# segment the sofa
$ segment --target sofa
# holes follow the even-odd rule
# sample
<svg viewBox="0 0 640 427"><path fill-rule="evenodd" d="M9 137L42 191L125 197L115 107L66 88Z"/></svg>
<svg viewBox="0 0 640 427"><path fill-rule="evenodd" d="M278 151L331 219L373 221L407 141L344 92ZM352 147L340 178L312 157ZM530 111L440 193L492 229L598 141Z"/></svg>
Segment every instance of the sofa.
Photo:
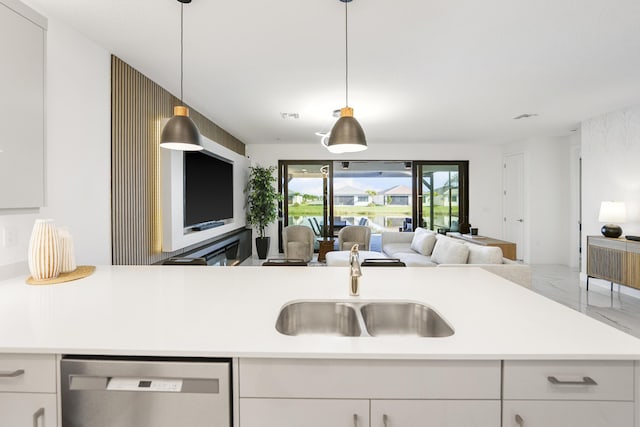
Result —
<svg viewBox="0 0 640 427"><path fill-rule="evenodd" d="M501 249L497 247L484 246L466 242L456 239L422 228L416 228L415 232L383 232L381 239L382 252L389 257L398 259L410 267L418 266L423 267L479 267L523 286L531 287L531 271L530 266L504 258Z"/></svg>

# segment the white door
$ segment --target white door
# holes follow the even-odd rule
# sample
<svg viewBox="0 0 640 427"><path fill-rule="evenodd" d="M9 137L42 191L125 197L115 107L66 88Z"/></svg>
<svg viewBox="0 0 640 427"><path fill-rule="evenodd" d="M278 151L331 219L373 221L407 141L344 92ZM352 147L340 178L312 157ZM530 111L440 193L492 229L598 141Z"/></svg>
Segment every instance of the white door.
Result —
<svg viewBox="0 0 640 427"><path fill-rule="evenodd" d="M503 194L504 200L503 206L504 214L504 240L516 243L516 258L521 261L524 257L525 238L524 227L524 202L525 198L524 173L524 153L509 154L504 157L504 176L503 180L504 190Z"/></svg>
<svg viewBox="0 0 640 427"><path fill-rule="evenodd" d="M329 427L369 427L369 400L331 399L275 399L253 398L241 398L240 403L240 418L239 423L240 427Z"/></svg>
<svg viewBox="0 0 640 427"><path fill-rule="evenodd" d="M371 427L428 427L432 426L445 427L500 427L500 400L373 400L371 404Z"/></svg>

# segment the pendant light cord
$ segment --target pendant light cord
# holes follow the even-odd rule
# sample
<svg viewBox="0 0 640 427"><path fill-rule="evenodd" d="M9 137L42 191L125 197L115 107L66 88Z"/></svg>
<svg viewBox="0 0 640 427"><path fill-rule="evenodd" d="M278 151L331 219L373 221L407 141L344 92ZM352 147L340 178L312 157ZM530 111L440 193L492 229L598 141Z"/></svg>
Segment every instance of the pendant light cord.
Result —
<svg viewBox="0 0 640 427"><path fill-rule="evenodd" d="M183 52L184 48L183 37L183 13L184 3L181 3L180 24L180 103L183 104Z"/></svg>
<svg viewBox="0 0 640 427"><path fill-rule="evenodd" d="M347 9L348 2L345 2L345 59L345 107L348 107L349 102L348 101L348 67L349 69L348 62L348 7Z"/></svg>

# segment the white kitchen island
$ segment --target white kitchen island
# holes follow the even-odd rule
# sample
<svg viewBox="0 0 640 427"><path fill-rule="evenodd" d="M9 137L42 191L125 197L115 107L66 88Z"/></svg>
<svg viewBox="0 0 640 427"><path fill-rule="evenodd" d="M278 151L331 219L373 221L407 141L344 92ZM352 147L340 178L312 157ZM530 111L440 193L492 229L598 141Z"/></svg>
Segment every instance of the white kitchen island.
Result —
<svg viewBox="0 0 640 427"><path fill-rule="evenodd" d="M20 360L40 362L57 372L57 358L66 354L100 355L228 357L234 360L234 425L239 426L378 426L423 425L420 420L430 419L437 426L639 426L637 362L640 358L640 340L480 269L364 268L359 297L350 297L348 268L243 267L99 266L92 276L78 281L46 286L26 286L22 277L0 282L0 373L20 369ZM275 330L279 309L292 300L349 300L397 300L422 302L434 308L456 330L452 336L442 338L285 336ZM55 396L58 387L35 385L11 389L11 379L0 380L0 408L15 408L15 398L23 402L31 396Z"/></svg>

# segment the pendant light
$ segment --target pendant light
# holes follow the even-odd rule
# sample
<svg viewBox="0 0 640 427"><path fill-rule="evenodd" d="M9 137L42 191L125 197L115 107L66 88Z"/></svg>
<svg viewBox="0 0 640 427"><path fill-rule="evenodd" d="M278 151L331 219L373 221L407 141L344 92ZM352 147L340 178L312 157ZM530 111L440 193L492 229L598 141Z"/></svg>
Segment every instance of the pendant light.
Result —
<svg viewBox="0 0 640 427"><path fill-rule="evenodd" d="M195 123L189 117L189 111L187 107L183 105L183 52L184 48L183 37L183 11L184 3L190 3L192 0L176 0L181 3L180 16L180 97L180 105L174 107L174 116L167 122L162 131L160 145L161 147L175 150L188 151L197 151L203 149L200 140L200 133Z"/></svg>
<svg viewBox="0 0 640 427"><path fill-rule="evenodd" d="M338 0L345 3L345 107L340 110L340 117L334 125L331 131L326 147L331 153L342 153L362 151L367 149L366 137L362 128L358 122L353 116L353 109L348 106L348 23L347 4L353 0Z"/></svg>

